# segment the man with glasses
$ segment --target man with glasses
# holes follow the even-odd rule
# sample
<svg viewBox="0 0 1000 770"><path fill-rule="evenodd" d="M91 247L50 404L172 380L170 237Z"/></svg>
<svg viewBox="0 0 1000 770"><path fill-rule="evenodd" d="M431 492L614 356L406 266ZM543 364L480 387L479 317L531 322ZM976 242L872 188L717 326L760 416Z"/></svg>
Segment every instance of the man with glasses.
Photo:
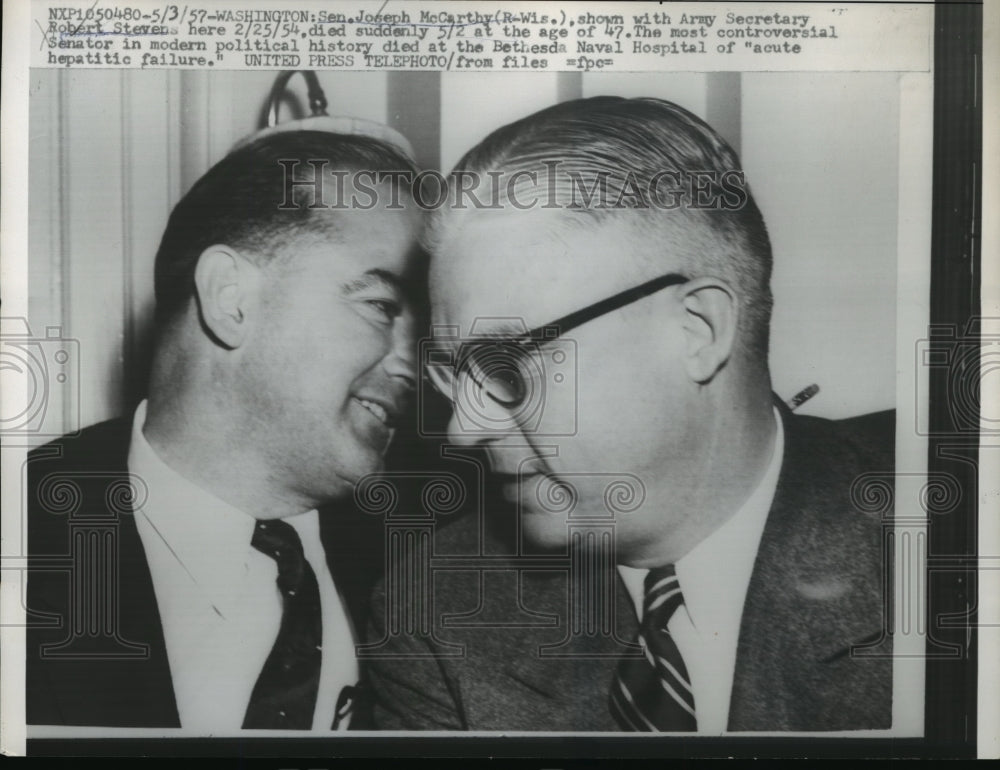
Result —
<svg viewBox="0 0 1000 770"><path fill-rule="evenodd" d="M768 367L771 249L764 221L745 184L737 155L707 124L674 104L654 99L602 97L559 104L496 131L464 156L453 175L456 190L477 196L436 213L427 233L434 334L423 355L428 380L452 403L449 440L486 458L507 518L470 516L440 530L433 554L482 554L464 570L442 570L427 588L432 608L429 633L408 633L382 616L397 612L392 592L375 592L372 638L385 640L374 667L378 726L387 729L722 732L888 728L891 721L891 668L885 628L881 520L854 505L851 484L866 471L892 471L893 420L890 412L839 422L796 416L772 393ZM576 523L605 523L615 546L580 543ZM632 484L629 504L615 504L609 479ZM514 546L502 546L501 528L513 534ZM489 567L488 554L514 554Z"/></svg>

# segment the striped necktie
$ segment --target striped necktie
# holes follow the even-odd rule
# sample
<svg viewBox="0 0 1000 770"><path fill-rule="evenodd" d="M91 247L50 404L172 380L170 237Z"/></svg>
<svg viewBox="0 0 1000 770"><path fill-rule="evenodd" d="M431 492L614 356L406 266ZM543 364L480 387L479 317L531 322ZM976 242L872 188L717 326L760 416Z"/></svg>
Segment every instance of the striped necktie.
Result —
<svg viewBox="0 0 1000 770"><path fill-rule="evenodd" d="M242 728L285 729L311 729L317 699L322 657L322 629L318 583L313 570L305 558L300 538L292 526L280 520L257 521L251 546L274 559L278 568L277 585L282 596L283 611L279 633L253 690Z"/></svg>
<svg viewBox="0 0 1000 770"><path fill-rule="evenodd" d="M646 578L642 621L637 641L643 650L643 657L623 658L619 664L611 688L609 709L620 727L626 731L684 732L696 730L695 704L689 677L679 651L666 628L673 613L683 604L683 598L674 567L669 565L650 571Z"/></svg>

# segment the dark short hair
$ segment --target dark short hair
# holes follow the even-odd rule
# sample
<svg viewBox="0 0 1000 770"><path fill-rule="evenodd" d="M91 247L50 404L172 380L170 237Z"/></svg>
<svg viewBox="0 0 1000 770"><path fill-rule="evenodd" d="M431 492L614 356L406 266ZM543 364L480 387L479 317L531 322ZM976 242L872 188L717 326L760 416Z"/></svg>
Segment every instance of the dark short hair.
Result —
<svg viewBox="0 0 1000 770"><path fill-rule="evenodd" d="M591 205L555 206L569 215L598 219L638 215L658 233L671 232L672 237L663 241L681 249L682 269L691 271L691 277L711 276L726 280L739 293L742 308L740 345L751 356L766 362L772 301L770 286L772 251L764 220L744 180L739 206L700 207L683 198L675 208L666 208L661 201L643 198L649 189L660 191L648 182L665 172L675 178L710 172L718 176L735 172L743 179L739 156L706 122L677 105L661 99L601 96L560 103L496 130L461 158L452 174L484 175L501 170L511 174L534 171L542 182L553 179L565 204L572 175L587 177L605 174L611 201L628 178L638 183L638 196L630 196L628 207ZM439 210L433 218L424 242L432 252L451 218L462 213ZM559 171L551 176L548 166L558 161Z"/></svg>
<svg viewBox="0 0 1000 770"><path fill-rule="evenodd" d="M185 308L194 294L194 275L199 256L213 244L224 244L260 255L272 255L284 243L306 231L329 227L330 217L316 217L315 188L300 182L314 180L317 167L324 171L417 172L412 162L392 146L375 138L318 131L284 131L262 137L231 152L199 179L172 211L155 259L155 323L160 332ZM326 165L318 166L309 161L322 161ZM323 196L326 207L333 202Z"/></svg>

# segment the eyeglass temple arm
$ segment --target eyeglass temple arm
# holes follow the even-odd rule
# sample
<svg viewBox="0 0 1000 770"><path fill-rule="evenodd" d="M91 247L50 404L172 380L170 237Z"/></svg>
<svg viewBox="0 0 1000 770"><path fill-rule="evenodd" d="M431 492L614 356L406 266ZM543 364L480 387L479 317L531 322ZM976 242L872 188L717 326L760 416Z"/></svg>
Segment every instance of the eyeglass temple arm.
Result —
<svg viewBox="0 0 1000 770"><path fill-rule="evenodd" d="M618 293L587 307L564 316L554 321L520 335L513 340L524 343L546 338L546 330L556 327L559 336L591 320L630 304L670 286L686 283L690 279L680 274L670 273L650 280L644 283Z"/></svg>

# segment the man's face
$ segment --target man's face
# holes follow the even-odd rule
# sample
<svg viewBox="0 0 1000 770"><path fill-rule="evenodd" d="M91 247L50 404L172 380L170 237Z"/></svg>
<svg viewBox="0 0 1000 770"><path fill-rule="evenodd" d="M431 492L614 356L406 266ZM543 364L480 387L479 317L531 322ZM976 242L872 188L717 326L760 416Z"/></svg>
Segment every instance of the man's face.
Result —
<svg viewBox="0 0 1000 770"><path fill-rule="evenodd" d="M401 288L413 275L419 217L411 204L404 210L389 210L383 205L368 211L318 211L313 217L329 219L329 231L315 228L296 234L264 268L259 319L242 361L241 383L254 429L250 431L274 472L274 484L314 505L344 494L362 476L380 470L396 424L410 400L415 378L414 317L411 300Z"/></svg>
<svg viewBox="0 0 1000 770"><path fill-rule="evenodd" d="M519 506L524 535L540 544L557 548L566 542L566 514L560 503L560 482L577 489L575 514L606 514L608 487L624 473L639 477L647 501L635 511L616 516L616 534L622 555L637 551L662 534L664 511L656 506L666 487L682 482L686 450L696 431L688 407L695 396L691 384L679 363L685 343L678 319L682 313L676 289L667 289L573 329L555 344L540 347L542 408L539 419L529 426L512 419L506 431L474 436L459 417L460 412L486 419L503 420L503 409L486 398L476 406L461 394L470 392L467 376L459 377L459 397L448 429L452 441L483 446L505 497ZM642 234L635 224L615 218L602 223L569 220L560 211L513 211L470 211L444 236L431 261L430 283L433 324L457 325L465 338L476 320L517 317L530 330L670 270L665 260L635 258L644 249L657 249L656 239ZM546 352L554 348L575 356L575 386L565 386L573 371L563 362L563 384L558 386ZM477 336L497 321L479 320Z"/></svg>

